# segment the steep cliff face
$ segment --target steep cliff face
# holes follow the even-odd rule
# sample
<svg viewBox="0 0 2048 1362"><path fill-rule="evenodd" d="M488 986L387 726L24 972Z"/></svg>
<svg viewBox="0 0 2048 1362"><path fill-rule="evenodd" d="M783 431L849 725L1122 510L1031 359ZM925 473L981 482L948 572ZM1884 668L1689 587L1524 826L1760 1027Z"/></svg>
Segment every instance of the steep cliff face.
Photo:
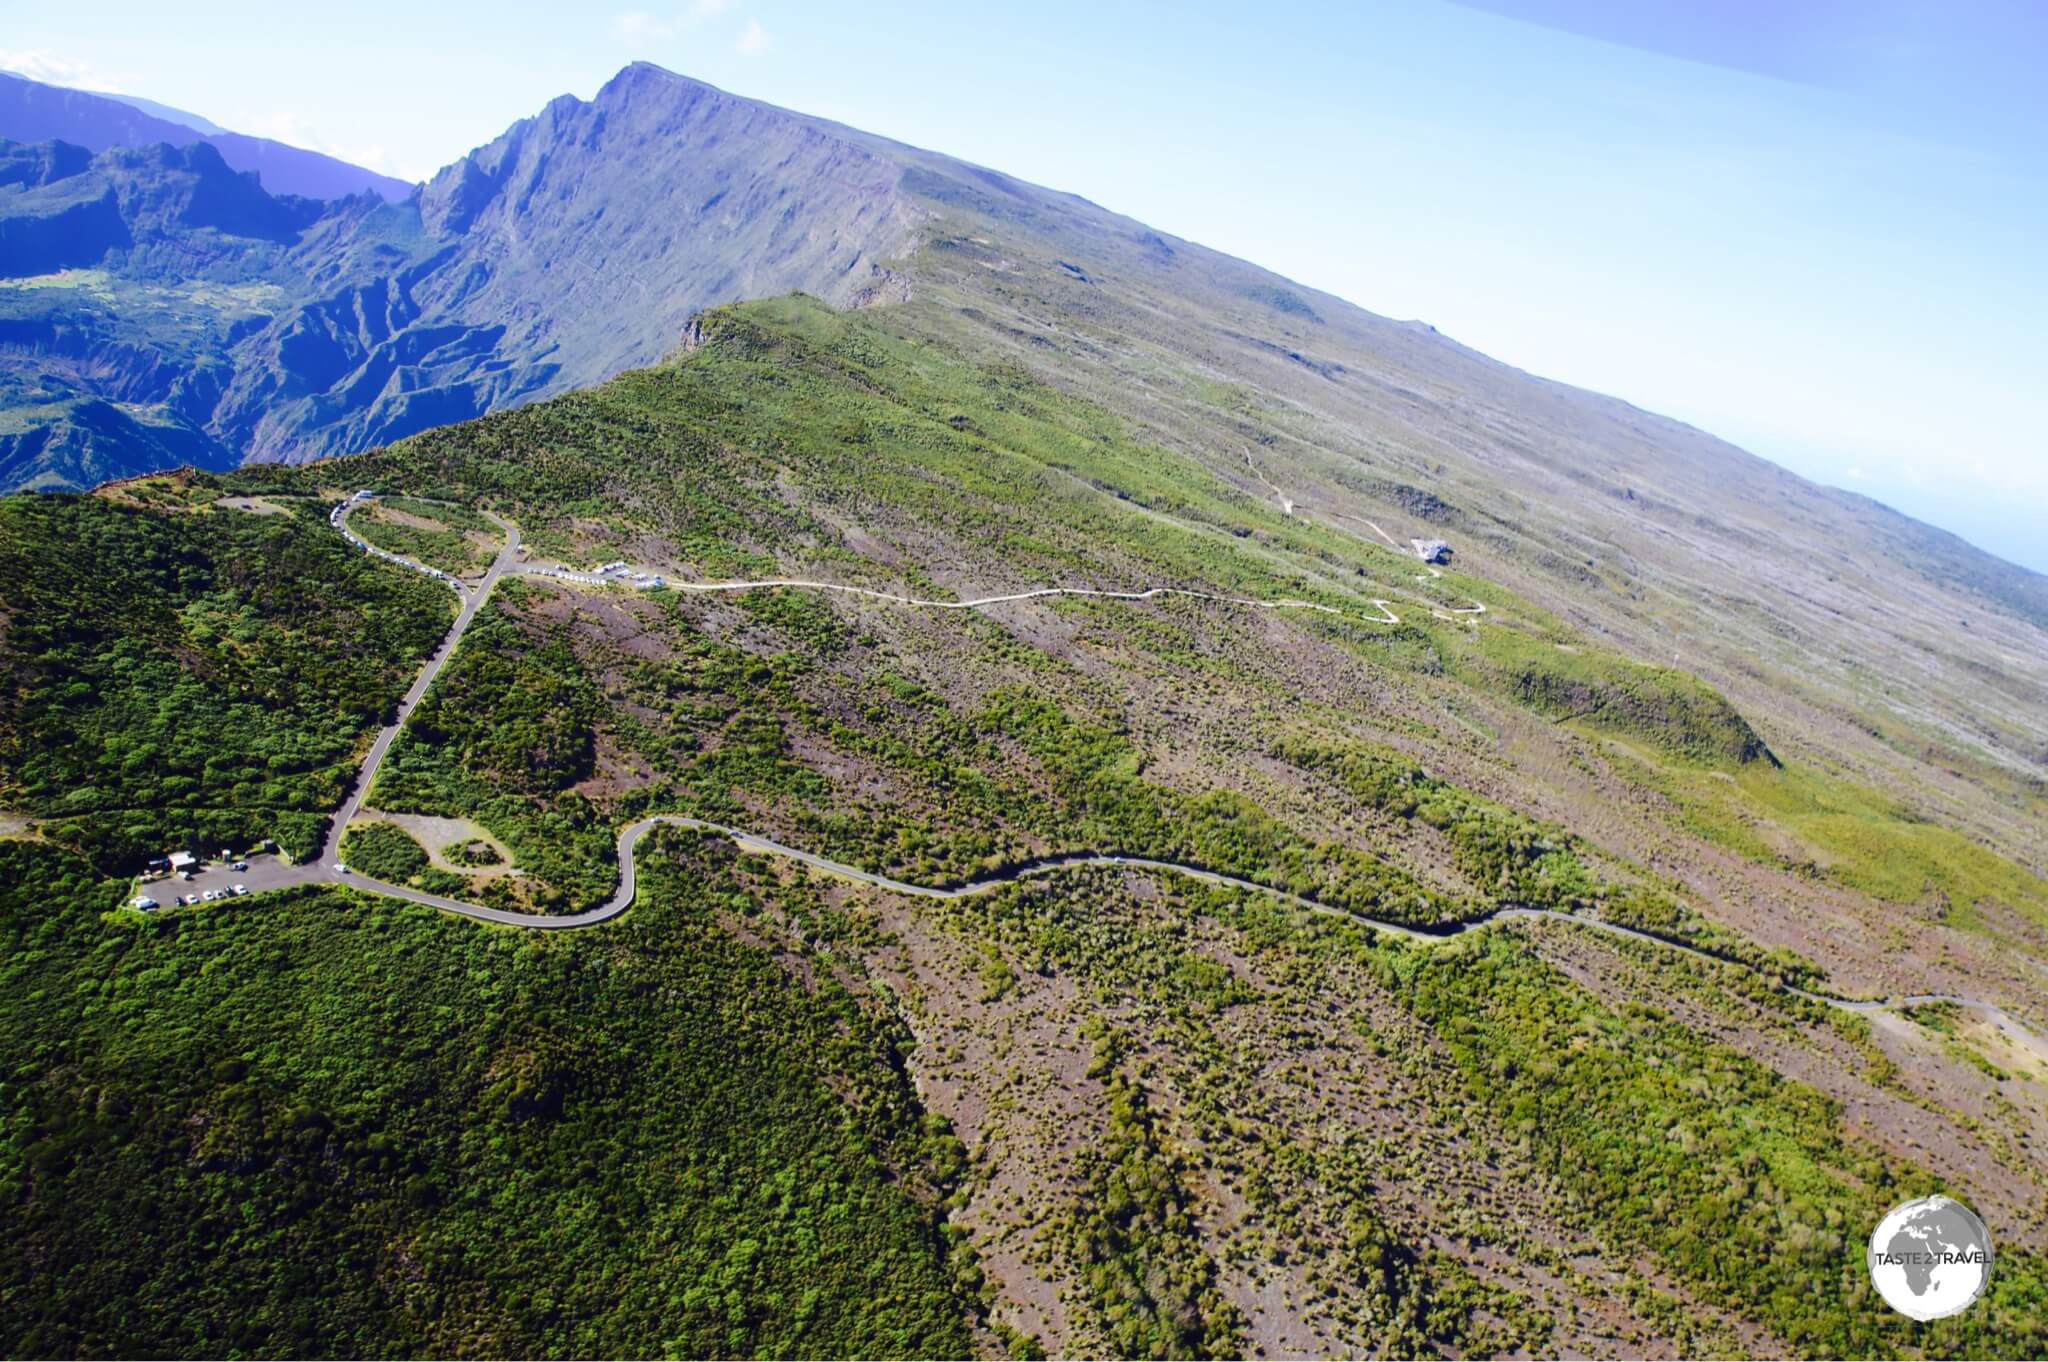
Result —
<svg viewBox="0 0 2048 1362"><path fill-rule="evenodd" d="M177 375L141 386L116 349L156 336L193 342L161 345L199 367L224 351L229 375L203 385L217 400L198 410L190 399L150 414L232 459L302 459L365 449L429 427L592 383L673 349L690 315L709 303L800 289L845 305L889 294L882 260L909 250L920 211L902 186L902 166L843 129L731 96L651 66L634 65L587 102L566 96L442 172L411 201L386 205L366 195L324 203L269 195L207 146L113 150L88 158L60 143L0 153L0 182L22 186L0 202L0 273L21 282L0 292L0 402L30 428L65 426L65 438L34 440L37 485L75 485L158 466L164 444L152 438L123 455L120 424L71 422L73 403L98 400L168 404ZM58 274L91 270L91 283Z"/></svg>
<svg viewBox="0 0 2048 1362"><path fill-rule="evenodd" d="M918 213L901 188L902 168L825 125L639 64L625 70L588 103L564 97L439 175L422 191L421 218L428 232L460 238L463 267L432 281L447 306L471 318L501 320L520 349L563 351L553 387L583 385L632 365L650 363L673 346L689 316L709 300L762 296L797 288L842 303L870 281L881 259L905 249Z"/></svg>

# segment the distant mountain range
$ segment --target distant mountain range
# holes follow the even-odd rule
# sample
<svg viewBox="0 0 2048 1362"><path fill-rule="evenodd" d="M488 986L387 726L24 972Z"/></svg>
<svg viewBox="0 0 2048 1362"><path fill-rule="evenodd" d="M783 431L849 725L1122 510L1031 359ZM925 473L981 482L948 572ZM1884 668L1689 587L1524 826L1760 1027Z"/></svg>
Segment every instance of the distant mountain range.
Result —
<svg viewBox="0 0 2048 1362"><path fill-rule="evenodd" d="M47 84L0 71L0 138L27 143L57 140L97 151L115 147L142 148L161 143L182 147L200 139L215 148L229 168L260 174L265 189L274 194L332 199L369 191L388 201L403 200L413 192L413 185L327 155L269 139L232 132L202 117L135 96L95 93Z"/></svg>
<svg viewBox="0 0 2048 1362"><path fill-rule="evenodd" d="M261 187L210 140L175 150L143 113L96 99L147 130L139 145L89 152L69 144L0 144L0 452L0 487L71 487L160 465L167 448L202 466L227 467L246 458L294 460L369 448L431 426L589 383L658 358L676 344L690 315L708 303L799 289L845 304L889 293L885 257L908 250L920 210L904 187L905 167L851 131L730 96L647 65L626 69L588 103L566 96L440 173L421 192L394 203L365 193L318 203Z"/></svg>
<svg viewBox="0 0 2048 1362"><path fill-rule="evenodd" d="M231 134L231 130L221 126L202 116L138 96L109 92L89 92L129 105L156 118L187 127L207 136L223 136Z"/></svg>

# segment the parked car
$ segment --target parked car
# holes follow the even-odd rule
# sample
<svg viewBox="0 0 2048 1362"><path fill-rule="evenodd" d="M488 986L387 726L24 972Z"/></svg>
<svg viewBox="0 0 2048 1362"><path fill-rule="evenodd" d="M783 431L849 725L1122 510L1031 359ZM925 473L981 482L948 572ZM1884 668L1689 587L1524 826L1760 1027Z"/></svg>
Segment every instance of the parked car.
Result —
<svg viewBox="0 0 2048 1362"><path fill-rule="evenodd" d="M248 894L249 891L245 884L237 883L232 886L232 893L238 896Z"/></svg>
<svg viewBox="0 0 2048 1362"><path fill-rule="evenodd" d="M236 872L246 872L250 869L248 861L242 860L233 863L230 868Z"/></svg>

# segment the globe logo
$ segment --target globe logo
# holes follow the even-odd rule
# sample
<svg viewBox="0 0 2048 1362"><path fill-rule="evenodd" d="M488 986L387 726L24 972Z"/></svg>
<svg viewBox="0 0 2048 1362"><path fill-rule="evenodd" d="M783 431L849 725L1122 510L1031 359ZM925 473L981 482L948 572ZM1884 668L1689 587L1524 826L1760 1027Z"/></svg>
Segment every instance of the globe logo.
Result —
<svg viewBox="0 0 2048 1362"><path fill-rule="evenodd" d="M1991 1241L1983 1221L1966 1206L1950 1197L1935 1195L1906 1202L1889 1211L1872 1234L1867 1260L1871 1281L1881 1297L1897 1311L1919 1322L1955 1315L1977 1301L1988 1283L1993 1257Z"/></svg>

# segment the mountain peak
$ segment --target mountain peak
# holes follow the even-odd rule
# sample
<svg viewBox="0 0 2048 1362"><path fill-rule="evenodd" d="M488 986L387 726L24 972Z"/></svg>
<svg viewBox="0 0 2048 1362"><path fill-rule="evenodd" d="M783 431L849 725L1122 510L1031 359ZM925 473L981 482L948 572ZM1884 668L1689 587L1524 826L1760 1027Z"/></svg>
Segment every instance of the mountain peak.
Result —
<svg viewBox="0 0 2048 1362"><path fill-rule="evenodd" d="M630 62L619 70L606 84L603 88L607 90L626 84L660 82L706 89L714 89L707 83L643 59Z"/></svg>
<svg viewBox="0 0 2048 1362"><path fill-rule="evenodd" d="M666 196L685 221L726 201L735 182L776 178L786 193L831 194L833 181L792 179L790 157L801 152L814 158L819 173L839 178L856 165L862 194L893 193L902 175L852 133L833 137L827 124L722 90L649 62L637 61L622 68L587 101L565 94L437 174L422 193L422 220L435 233L462 234L529 209L546 197L575 196L614 176L628 177L639 193Z"/></svg>
<svg viewBox="0 0 2048 1362"><path fill-rule="evenodd" d="M644 60L636 60L623 67L602 86L591 102L600 103L627 94L652 90L733 99L741 98L699 79Z"/></svg>
<svg viewBox="0 0 2048 1362"><path fill-rule="evenodd" d="M800 290L842 305L903 292L880 262L908 254L923 213L904 189L905 164L877 140L724 92L645 62L624 68L589 101L565 95L441 171L408 202L373 208L274 198L203 144L185 153L157 144L103 154L91 181L7 196L0 225L22 244L6 263L43 270L131 256L150 269L184 243L224 275L262 274L292 305L255 320L230 315L207 322L237 334L235 379L195 402L195 416L223 446L267 457L297 458L356 449L654 363L673 349L695 311L714 303ZM33 185L72 165L24 149L0 162L0 177Z"/></svg>

